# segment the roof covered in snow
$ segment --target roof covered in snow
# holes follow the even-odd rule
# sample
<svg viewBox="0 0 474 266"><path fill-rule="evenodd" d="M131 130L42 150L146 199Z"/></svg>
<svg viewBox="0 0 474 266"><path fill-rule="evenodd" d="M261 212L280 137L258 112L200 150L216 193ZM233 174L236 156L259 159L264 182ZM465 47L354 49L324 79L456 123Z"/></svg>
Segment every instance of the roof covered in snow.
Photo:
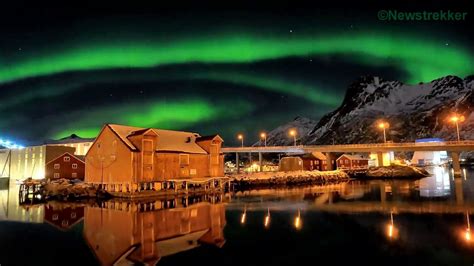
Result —
<svg viewBox="0 0 474 266"><path fill-rule="evenodd" d="M130 141L129 137L138 135L143 134L149 130L147 129L152 129L158 136L158 140L156 144L155 151L168 151L189 153L200 154L207 154L207 152L196 143L196 139L201 136L197 133L179 131L165 130L161 129L147 128L135 127L122 125L112 124L106 124L131 150L135 151L139 149Z"/></svg>
<svg viewBox="0 0 474 266"><path fill-rule="evenodd" d="M360 155L352 155L348 154L344 154L340 156L337 160L338 160L342 157L344 156L345 157L349 159L350 160L369 160L369 159Z"/></svg>

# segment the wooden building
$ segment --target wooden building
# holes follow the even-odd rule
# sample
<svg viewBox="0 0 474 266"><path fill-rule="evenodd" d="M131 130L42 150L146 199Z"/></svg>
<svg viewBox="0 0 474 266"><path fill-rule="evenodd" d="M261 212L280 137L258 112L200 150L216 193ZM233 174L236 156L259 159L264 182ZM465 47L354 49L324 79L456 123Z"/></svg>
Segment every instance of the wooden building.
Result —
<svg viewBox="0 0 474 266"><path fill-rule="evenodd" d="M77 179L84 180L85 168L84 156L76 156L67 152L63 154L50 161L46 165L46 173L45 175L47 179L58 179L62 178L71 179Z"/></svg>
<svg viewBox="0 0 474 266"><path fill-rule="evenodd" d="M303 167L303 160L299 157L294 156L290 157L282 157L279 163L279 171L286 171L284 172L293 171L300 171L304 170Z"/></svg>
<svg viewBox="0 0 474 266"><path fill-rule="evenodd" d="M145 190L152 190L156 191L166 188L180 180L200 182L224 176L224 158L221 152L222 139L217 135L203 137L196 133L147 128L142 128L111 124L106 124L101 131L86 155L86 161L85 182L98 185L110 192L133 193Z"/></svg>
<svg viewBox="0 0 474 266"><path fill-rule="evenodd" d="M367 169L369 164L369 158L366 158L359 155L355 155L343 154L336 160L337 168L340 169L345 170L343 169L352 170L363 169Z"/></svg>
<svg viewBox="0 0 474 266"><path fill-rule="evenodd" d="M321 152L313 152L311 153L305 154L301 156L301 157L303 161L303 166L304 170L313 171L311 170L327 171L327 160L325 155Z"/></svg>
<svg viewBox="0 0 474 266"><path fill-rule="evenodd" d="M222 247L225 242L223 229L226 223L224 203L213 204L202 202L185 207L166 209L158 209L151 208L152 204L147 203L121 202L109 202L103 207L97 207L89 206L85 207L84 224L84 238L96 257L102 265L155 265L161 258L192 249L202 245L208 245Z"/></svg>

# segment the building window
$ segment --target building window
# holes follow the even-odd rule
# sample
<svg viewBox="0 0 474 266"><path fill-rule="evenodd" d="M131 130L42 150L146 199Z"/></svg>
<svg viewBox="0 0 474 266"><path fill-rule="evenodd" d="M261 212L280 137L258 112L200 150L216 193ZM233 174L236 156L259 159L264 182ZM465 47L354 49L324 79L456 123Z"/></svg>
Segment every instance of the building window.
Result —
<svg viewBox="0 0 474 266"><path fill-rule="evenodd" d="M69 162L70 161L70 157L68 156L66 156L63 158L64 162Z"/></svg>
<svg viewBox="0 0 474 266"><path fill-rule="evenodd" d="M72 179L73 178L77 178L77 172L76 174L75 172L71 174Z"/></svg>
<svg viewBox="0 0 474 266"><path fill-rule="evenodd" d="M68 226L68 224L69 224L67 220L63 220L61 224L63 225L61 226Z"/></svg>
<svg viewBox="0 0 474 266"><path fill-rule="evenodd" d="M70 218L74 218L73 219L77 217L75 212L72 212L70 216L72 217Z"/></svg>
<svg viewBox="0 0 474 266"><path fill-rule="evenodd" d="M345 164L348 164L349 162L350 161L346 159L344 160Z"/></svg>
<svg viewBox="0 0 474 266"><path fill-rule="evenodd" d="M182 165L189 165L189 154L180 154L179 157L179 164Z"/></svg>
<svg viewBox="0 0 474 266"><path fill-rule="evenodd" d="M73 163L72 165L72 169L77 169L78 167L77 163Z"/></svg>
<svg viewBox="0 0 474 266"><path fill-rule="evenodd" d="M54 221L58 220L59 217L58 214L53 214L52 219Z"/></svg>
<svg viewBox="0 0 474 266"><path fill-rule="evenodd" d="M54 173L54 178L60 178L60 174L58 173Z"/></svg>
<svg viewBox="0 0 474 266"><path fill-rule="evenodd" d="M54 169L60 169L60 164L56 163L55 165L54 163Z"/></svg>

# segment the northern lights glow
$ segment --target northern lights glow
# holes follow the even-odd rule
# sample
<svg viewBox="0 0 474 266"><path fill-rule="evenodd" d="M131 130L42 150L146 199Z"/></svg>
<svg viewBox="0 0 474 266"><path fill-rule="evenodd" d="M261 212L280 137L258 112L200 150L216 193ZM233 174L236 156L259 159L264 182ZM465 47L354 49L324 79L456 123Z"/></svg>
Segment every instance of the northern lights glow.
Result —
<svg viewBox="0 0 474 266"><path fill-rule="evenodd" d="M341 54L365 64L379 64L381 58L386 65L395 66L407 72L410 77L408 82L429 81L438 77L451 74L465 76L474 70L474 56L462 47L446 47L437 42L420 37L415 37L407 35L364 32L359 34L320 35L316 36L293 35L290 39L286 36L261 37L257 34L247 33L225 33L210 37L164 42L149 40L144 41L136 40L118 41L111 43L83 43L76 48L71 48L3 64L0 70L0 81L5 82L25 78L76 70L88 70L127 67L149 67L168 64L178 64L190 62L217 63L242 63L296 56Z"/></svg>
<svg viewBox="0 0 474 266"><path fill-rule="evenodd" d="M43 22L34 14L1 29L2 39L0 46L0 112L7 115L0 116L0 130L6 137L34 141L67 136L74 133L82 137L94 137L105 123L114 123L195 131L205 134L220 133L231 142L235 132L243 132L251 138L261 131L268 131L299 116L317 120L340 105L349 85L360 76L371 75L407 83L427 82L448 75L466 76L474 73L474 51L469 39L447 29L440 30L435 26L420 23L414 26L374 23L372 14L363 10L368 16L357 22L353 18L341 19L337 16L316 16L313 11L283 15L272 12L253 12L242 14L238 11L212 13L217 17L207 16L208 12L164 14L160 10L148 16L127 13L95 16L83 20L80 13L75 19L61 15L58 21Z"/></svg>
<svg viewBox="0 0 474 266"><path fill-rule="evenodd" d="M235 108L228 108L228 103L215 104L203 99L193 98L195 99L185 99L178 101L162 101L123 105L119 107L112 107L96 108L90 111L85 111L80 114L69 116L74 121L71 125L53 134L54 138L59 138L71 135L73 133L77 134L82 137L95 137L100 130L103 123L115 123L143 127L154 127L166 129L175 129L188 127L200 122L223 118L234 118L246 113L251 112L254 108L250 103L242 101L233 101L232 104ZM97 121L105 121L102 123Z"/></svg>

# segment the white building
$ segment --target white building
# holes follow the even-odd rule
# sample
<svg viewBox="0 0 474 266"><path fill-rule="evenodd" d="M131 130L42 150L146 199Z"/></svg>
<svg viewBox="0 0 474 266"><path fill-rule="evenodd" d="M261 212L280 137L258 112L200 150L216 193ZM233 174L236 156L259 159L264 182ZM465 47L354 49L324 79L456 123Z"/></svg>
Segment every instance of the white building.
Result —
<svg viewBox="0 0 474 266"><path fill-rule="evenodd" d="M49 140L44 143L49 145L56 146L61 146L74 147L75 151L74 155L78 155L85 156L89 149L92 145L95 139L96 138L82 138L74 134L70 135L72 136L67 137L57 140Z"/></svg>
<svg viewBox="0 0 474 266"><path fill-rule="evenodd" d="M389 152L383 152L382 155L383 161L383 165L379 165L378 158L378 154L376 153L370 153L369 158L370 158L369 162L369 166L376 166L374 167L383 166L390 166L391 164L394 160L395 159L393 150Z"/></svg>
<svg viewBox="0 0 474 266"><path fill-rule="evenodd" d="M447 162L448 160L447 152L445 151L415 151L411 163L415 165L439 165ZM415 141L416 145L417 144L423 145L423 143L432 142L443 142L443 140L438 138L428 138L426 139L420 139Z"/></svg>

